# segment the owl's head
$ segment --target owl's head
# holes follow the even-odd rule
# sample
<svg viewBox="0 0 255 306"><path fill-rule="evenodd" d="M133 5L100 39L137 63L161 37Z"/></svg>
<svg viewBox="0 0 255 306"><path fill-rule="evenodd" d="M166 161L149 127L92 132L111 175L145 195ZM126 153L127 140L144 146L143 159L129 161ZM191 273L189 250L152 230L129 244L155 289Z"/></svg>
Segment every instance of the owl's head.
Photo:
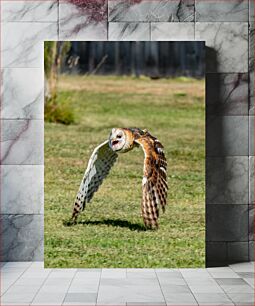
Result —
<svg viewBox="0 0 255 306"><path fill-rule="evenodd" d="M113 128L109 137L109 144L110 148L114 151L120 151L123 149L124 149L126 141L126 135L124 129L118 128Z"/></svg>

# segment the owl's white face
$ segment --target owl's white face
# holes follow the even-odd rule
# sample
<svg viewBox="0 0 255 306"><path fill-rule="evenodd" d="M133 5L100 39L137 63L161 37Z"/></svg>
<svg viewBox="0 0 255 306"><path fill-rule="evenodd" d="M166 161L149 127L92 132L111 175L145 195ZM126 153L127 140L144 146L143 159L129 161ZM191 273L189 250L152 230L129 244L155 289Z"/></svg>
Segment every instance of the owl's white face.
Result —
<svg viewBox="0 0 255 306"><path fill-rule="evenodd" d="M109 143L110 147L113 151L119 151L123 149L125 145L126 141L126 137L125 132L121 129L117 128L113 128L110 135L109 139Z"/></svg>
<svg viewBox="0 0 255 306"><path fill-rule="evenodd" d="M125 146L126 138L125 132L121 129L112 129L112 131L109 138L109 142L110 148L114 151L120 151Z"/></svg>

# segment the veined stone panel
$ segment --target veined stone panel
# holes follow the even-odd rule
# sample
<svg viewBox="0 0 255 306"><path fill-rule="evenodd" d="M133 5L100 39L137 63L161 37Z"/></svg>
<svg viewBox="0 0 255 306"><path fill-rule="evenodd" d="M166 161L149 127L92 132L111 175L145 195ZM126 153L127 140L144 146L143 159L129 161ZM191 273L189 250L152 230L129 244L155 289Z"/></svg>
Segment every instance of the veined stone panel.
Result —
<svg viewBox="0 0 255 306"><path fill-rule="evenodd" d="M206 148L207 156L247 156L249 151L248 129L249 123L249 116L207 116L206 121Z"/></svg>
<svg viewBox="0 0 255 306"><path fill-rule="evenodd" d="M247 22L249 15L249 2L246 0L232 0L228 1L208 0L196 0L196 21L200 22L204 21L207 22L211 21L236 22Z"/></svg>
<svg viewBox="0 0 255 306"><path fill-rule="evenodd" d="M249 77L248 73L206 73L206 112L207 116L212 115L219 115L223 116L232 115L248 115L248 104L249 98L248 93L248 87Z"/></svg>
<svg viewBox="0 0 255 306"><path fill-rule="evenodd" d="M31 22L58 22L58 0L37 1L17 0L2 0L1 3L1 22L12 22L16 21Z"/></svg>
<svg viewBox="0 0 255 306"><path fill-rule="evenodd" d="M57 23L50 23L46 22L42 23L38 22L7 22L1 24L2 38L1 36L2 48L2 60L1 64L3 69L9 67L15 68L19 67L20 68L28 67L32 68L39 67L43 68L43 58L44 54L43 47L43 40L58 40L57 30L58 28Z"/></svg>
<svg viewBox="0 0 255 306"><path fill-rule="evenodd" d="M43 132L44 124L43 120L1 120L1 165L43 165L43 161L44 153L43 148L44 136Z"/></svg>
<svg viewBox="0 0 255 306"><path fill-rule="evenodd" d="M151 40L155 40L156 41L160 40L175 41L193 41L195 38L195 28L194 23L186 23L182 22L178 23L173 23L162 22L158 23L152 23L151 26Z"/></svg>
<svg viewBox="0 0 255 306"><path fill-rule="evenodd" d="M39 261L43 259L43 215L20 215L0 215L1 229L1 241L2 245L1 252L1 261Z"/></svg>
<svg viewBox="0 0 255 306"><path fill-rule="evenodd" d="M197 22L195 28L195 40L205 40L207 48L206 53L206 72L225 73L239 73L248 72L248 23L238 22L230 23L232 22Z"/></svg>
<svg viewBox="0 0 255 306"><path fill-rule="evenodd" d="M249 165L248 156L228 156L224 157L207 157L206 162L206 203L208 208L211 204L218 205L229 204L233 205L240 204L248 204L249 200L248 196L249 182Z"/></svg>
<svg viewBox="0 0 255 306"><path fill-rule="evenodd" d="M109 25L109 40L116 41L138 41L136 40L146 41L150 40L150 24L148 23L141 23L113 22L115 23L110 22Z"/></svg>
<svg viewBox="0 0 255 306"><path fill-rule="evenodd" d="M44 82L44 76L42 68L6 68L2 70L2 74L1 97L1 111L0 115L2 119L43 119L44 97L44 90L43 86Z"/></svg>
<svg viewBox="0 0 255 306"><path fill-rule="evenodd" d="M44 182L44 166L40 165L1 165L1 204L0 208L1 214L43 214L43 202L44 190L43 186Z"/></svg>
<svg viewBox="0 0 255 306"><path fill-rule="evenodd" d="M98 8L99 12L98 11L95 18L93 18L93 14L87 14L87 8L82 5L82 1L80 1L80 6L78 1L67 0L59 2L59 40L82 40L86 41L93 40L107 40L107 22L106 18L107 14L107 7L106 3Z"/></svg>
<svg viewBox="0 0 255 306"><path fill-rule="evenodd" d="M127 0L108 0L108 20L111 22L194 22L195 8L195 0L160 0L162 1L154 0L137 1Z"/></svg>

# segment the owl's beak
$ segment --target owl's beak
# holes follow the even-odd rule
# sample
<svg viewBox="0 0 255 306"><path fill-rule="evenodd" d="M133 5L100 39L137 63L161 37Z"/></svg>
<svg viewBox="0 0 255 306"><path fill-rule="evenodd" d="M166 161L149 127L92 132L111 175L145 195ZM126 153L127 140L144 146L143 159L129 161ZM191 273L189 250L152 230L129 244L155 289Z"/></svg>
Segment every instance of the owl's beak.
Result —
<svg viewBox="0 0 255 306"><path fill-rule="evenodd" d="M111 142L111 145L114 146L119 143L119 141L115 139L114 138Z"/></svg>
<svg viewBox="0 0 255 306"><path fill-rule="evenodd" d="M110 147L114 150L116 150L116 146L119 142L119 140L115 138L111 138L109 139Z"/></svg>

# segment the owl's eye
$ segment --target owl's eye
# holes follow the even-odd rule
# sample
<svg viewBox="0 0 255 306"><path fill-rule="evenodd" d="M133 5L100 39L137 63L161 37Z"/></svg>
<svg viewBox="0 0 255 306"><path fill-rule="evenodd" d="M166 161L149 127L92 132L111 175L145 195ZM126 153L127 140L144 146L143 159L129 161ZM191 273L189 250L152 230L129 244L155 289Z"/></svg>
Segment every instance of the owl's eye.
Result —
<svg viewBox="0 0 255 306"><path fill-rule="evenodd" d="M118 140L119 139L122 138L122 135L117 135Z"/></svg>

